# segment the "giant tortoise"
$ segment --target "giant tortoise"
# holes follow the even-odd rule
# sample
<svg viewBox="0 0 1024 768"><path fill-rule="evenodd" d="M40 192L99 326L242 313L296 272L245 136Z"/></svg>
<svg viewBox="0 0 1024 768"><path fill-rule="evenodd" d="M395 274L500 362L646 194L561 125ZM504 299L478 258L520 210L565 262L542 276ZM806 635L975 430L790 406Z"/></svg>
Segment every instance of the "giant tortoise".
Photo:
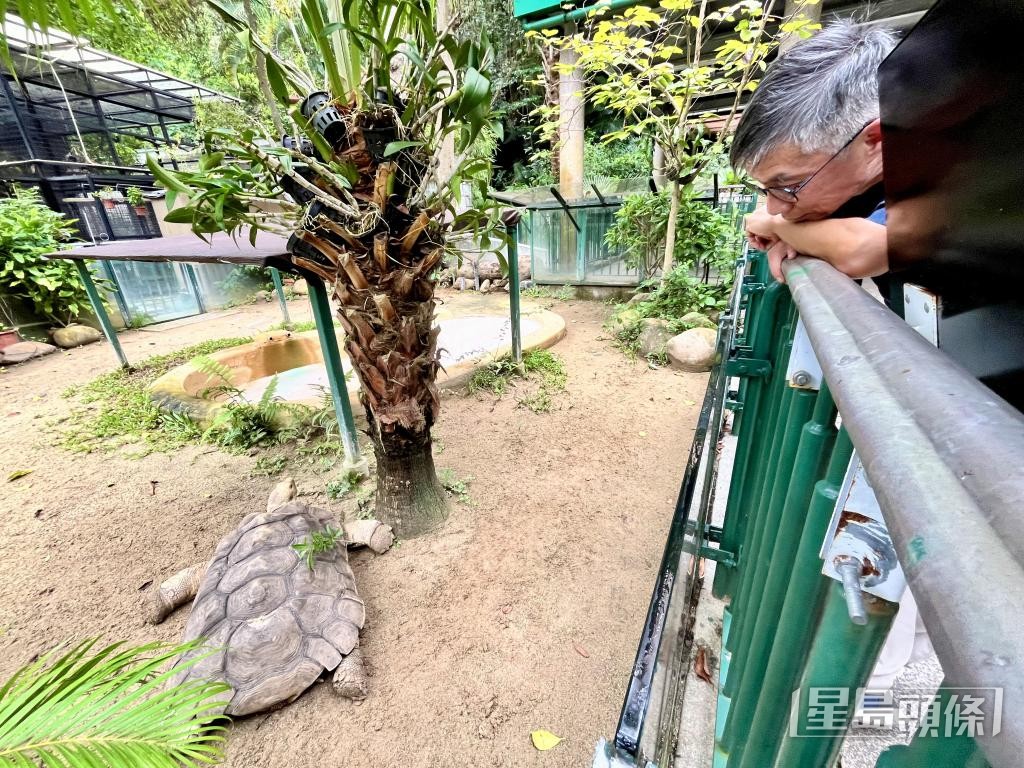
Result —
<svg viewBox="0 0 1024 768"><path fill-rule="evenodd" d="M366 696L366 679L358 642L365 615L344 545L365 545L381 554L394 543L391 528L373 520L359 520L343 525L344 542L316 554L311 564L292 545L309 542L311 535L336 526L330 512L295 500L296 488L290 479L275 486L265 511L251 514L218 544L210 563L188 567L163 583L155 593L151 619L156 624L194 595L195 600L184 631L184 641L205 638L204 647L178 659L178 664L195 655L210 654L189 666L184 666L169 680L172 685L195 679L222 681L230 686L224 714L246 715L292 702L326 671L334 670L334 689L341 695L358 700Z"/></svg>

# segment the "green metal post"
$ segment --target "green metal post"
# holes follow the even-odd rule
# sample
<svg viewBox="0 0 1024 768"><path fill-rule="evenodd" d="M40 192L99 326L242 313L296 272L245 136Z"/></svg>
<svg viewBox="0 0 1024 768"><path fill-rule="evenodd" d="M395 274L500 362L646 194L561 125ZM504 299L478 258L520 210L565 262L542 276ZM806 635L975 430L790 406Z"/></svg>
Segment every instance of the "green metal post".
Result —
<svg viewBox="0 0 1024 768"><path fill-rule="evenodd" d="M759 609L747 665L733 705L733 760L739 759L736 765L757 768L770 764L775 755L782 726L778 705L796 685L800 664L811 638L809 616L816 617L828 581L821 574L821 561L818 555L852 451L849 436L835 443L835 407L828 392L823 390L818 397L814 417L805 428L797 461L797 472L803 467L814 473L792 489L783 516L784 537L780 537L768 574L764 601ZM736 728L743 728L742 738L737 736Z"/></svg>
<svg viewBox="0 0 1024 768"><path fill-rule="evenodd" d="M290 328L291 322L284 292L284 288L280 272L278 269L271 267L270 272L281 309L285 325Z"/></svg>
<svg viewBox="0 0 1024 768"><path fill-rule="evenodd" d="M345 376L333 323L333 317L326 289L319 277L309 274L307 281L314 320L316 325L339 427L340 435L348 463L354 465L360 461L355 427L345 380Z"/></svg>
<svg viewBox="0 0 1024 768"><path fill-rule="evenodd" d="M84 260L75 259L73 261L85 288L95 315L107 340L113 348L121 367L126 368L130 366L119 342L116 332L111 323L87 265Z"/></svg>
<svg viewBox="0 0 1024 768"><path fill-rule="evenodd" d="M766 400L767 391L771 389L771 381L759 378L746 381L741 391L744 405L742 420L752 426L739 437L726 508L727 512L723 527L721 548L737 553L742 541L748 507L742 504L755 474L750 469L755 467L763 454L756 451L756 445L765 438L764 429L757 429L764 411L771 411L771 401ZM763 293L757 313L752 317L749 311L745 319L746 335L752 340L753 355L767 357L778 332L776 324L781 299L788 298L782 285L774 285ZM716 569L712 593L719 598L734 593L736 569L720 567Z"/></svg>
<svg viewBox="0 0 1024 768"><path fill-rule="evenodd" d="M520 314L520 292L518 246L518 223L512 223L507 229L509 239L507 261L509 272L509 285L512 349L513 359L517 364L522 362L522 348Z"/></svg>
<svg viewBox="0 0 1024 768"><path fill-rule="evenodd" d="M765 585L769 567L772 563L779 539L787 533L780 526L787 489L794 474L803 471L795 464L804 426L811 415L817 393L809 390L794 390L787 386L786 401L788 406L782 430L783 434L778 453L775 457L775 474L765 486L767 503L759 509L760 537L745 564L743 591L739 598L739 612L734 611L734 628L730 631L736 633L736 643L732 646L733 658L725 695L733 696L752 661L749 653L756 631L759 608L768 595ZM808 487L818 475L816 471L808 480Z"/></svg>
<svg viewBox="0 0 1024 768"><path fill-rule="evenodd" d="M826 470L834 436L835 406L827 389L817 393L810 391L796 393L816 396L812 418L803 426L781 509L775 542L770 558L759 558L754 584L763 585L759 600L750 602L749 611L754 618L748 646L743 652L744 664L725 733L726 743L734 745L731 753L743 755L745 739L735 739L740 729L747 729L757 705L774 639L781 626L780 616L790 579L798 564L795 560L807 518L807 512L816 482ZM815 554L812 562L820 568L820 562Z"/></svg>
<svg viewBox="0 0 1024 768"><path fill-rule="evenodd" d="M744 624L744 601L753 577L750 564L756 563L764 529L765 517L761 512L769 502L774 481L779 468L777 461L783 440L793 392L786 384L784 374L792 345L792 326L787 323L780 329L770 358L775 368L767 390L761 396L766 397L764 414L750 435L753 441L749 460L744 470L750 475L744 479L735 510L739 512L736 538L739 542L736 575L737 586L734 591L731 606L734 622L728 645L730 650L735 649L738 637L737 627ZM801 421L794 429L797 434L802 425Z"/></svg>
<svg viewBox="0 0 1024 768"><path fill-rule="evenodd" d="M757 705L748 718L750 725L743 741L736 743L743 758L739 765L760 768L771 764L780 743L786 713L780 702L786 701L795 686L813 636L823 599L830 581L822 575L819 552L831 519L841 485L852 454L852 444L845 430L841 430L835 440L825 477L815 485L804 523L792 569L788 575L788 586L761 686L756 693ZM824 390L821 396L829 396Z"/></svg>
<svg viewBox="0 0 1024 768"><path fill-rule="evenodd" d="M878 759L875 768L918 768L923 765L932 768L991 768L975 740L966 735L946 735L940 727L938 735L923 735L920 730L909 745L901 745L890 747ZM937 697L930 706L942 712L946 712L948 707L953 704L950 689L940 688Z"/></svg>
<svg viewBox="0 0 1024 768"><path fill-rule="evenodd" d="M856 705L856 690L866 682L888 633L898 605L864 594L868 623L860 627L850 620L842 585L836 581L829 589L824 610L799 685L790 702L790 724L774 764L775 768L820 768L834 764ZM816 723L808 722L811 714L828 717L831 728L818 728Z"/></svg>

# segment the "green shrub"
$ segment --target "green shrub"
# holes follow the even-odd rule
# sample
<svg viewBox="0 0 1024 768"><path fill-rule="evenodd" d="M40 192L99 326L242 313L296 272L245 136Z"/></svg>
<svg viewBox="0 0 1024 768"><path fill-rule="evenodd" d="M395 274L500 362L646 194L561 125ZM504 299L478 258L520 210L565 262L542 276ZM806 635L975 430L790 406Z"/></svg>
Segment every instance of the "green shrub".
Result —
<svg viewBox="0 0 1024 768"><path fill-rule="evenodd" d="M88 296L73 264L66 260L45 261L42 254L58 250L61 243L72 238L74 231L70 221L44 204L37 190L16 188L13 197L0 199L0 297L27 302L36 314L63 326L89 309Z"/></svg>
<svg viewBox="0 0 1024 768"><path fill-rule="evenodd" d="M720 275L725 278L739 246L739 233L729 217L706 203L685 195L681 200L677 217L677 231L674 252L674 265L687 269L702 272L705 281ZM661 267L670 209L669 190L664 190L656 194L641 194L627 197L615 215L615 222L605 235L606 244L624 250L628 266L641 270L641 280L649 280Z"/></svg>

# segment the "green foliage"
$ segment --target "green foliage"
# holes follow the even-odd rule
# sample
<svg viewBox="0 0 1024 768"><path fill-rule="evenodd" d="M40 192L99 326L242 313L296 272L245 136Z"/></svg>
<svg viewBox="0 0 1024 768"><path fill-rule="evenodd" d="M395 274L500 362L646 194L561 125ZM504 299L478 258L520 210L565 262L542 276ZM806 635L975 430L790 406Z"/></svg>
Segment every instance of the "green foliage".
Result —
<svg viewBox="0 0 1024 768"><path fill-rule="evenodd" d="M585 180L597 182L603 179L625 179L650 176L652 172L653 152L653 144L649 136L613 141L587 140L584 147L584 166Z"/></svg>
<svg viewBox="0 0 1024 768"><path fill-rule="evenodd" d="M700 270L709 278L726 273L740 245L740 234L728 216L704 202L693 199L693 195L682 195L676 220L677 234L674 244L674 264L685 269ZM615 215L615 222L605 235L605 244L625 250L627 265L640 270L642 280L651 279L660 266L670 212L670 191L664 190L656 194L641 194L627 197Z"/></svg>
<svg viewBox="0 0 1024 768"><path fill-rule="evenodd" d="M438 479L443 488L449 495L454 497L461 503L467 505L472 505L472 500L469 491L469 486L473 479L472 477L459 478L452 469L445 468L438 471Z"/></svg>
<svg viewBox="0 0 1024 768"><path fill-rule="evenodd" d="M613 335L613 344L631 359L636 358L640 351L639 338L645 327L643 316L638 315L624 322L615 322L614 316L608 326Z"/></svg>
<svg viewBox="0 0 1024 768"><path fill-rule="evenodd" d="M349 470L339 478L329 481L326 485L326 492L329 499L337 500L347 495L360 486L365 478L359 471L353 470Z"/></svg>
<svg viewBox="0 0 1024 768"><path fill-rule="evenodd" d="M327 524L322 531L314 531L301 542L293 544L292 548L299 554L300 559L304 560L309 570L313 570L315 563L316 555L332 551L344 537L343 532Z"/></svg>
<svg viewBox="0 0 1024 768"><path fill-rule="evenodd" d="M685 265L678 265L664 278L649 302L640 302L637 308L644 317L659 317L672 320L694 311L705 314L724 309L731 291L731 275L721 283L708 283L692 274Z"/></svg>
<svg viewBox="0 0 1024 768"><path fill-rule="evenodd" d="M551 411L553 404L552 395L565 390L567 375L564 364L555 354L544 348L524 353L522 365L517 366L510 356L504 356L495 360L474 372L467 386L467 394L473 394L485 390L500 396L506 392L512 379L539 379L539 386L535 392L520 399L517 403L537 413Z"/></svg>
<svg viewBox="0 0 1024 768"><path fill-rule="evenodd" d="M262 290L273 291L274 286L268 269L253 265L242 265L234 267L228 275L218 285L219 290L228 298L229 302L236 303L252 296L257 291Z"/></svg>
<svg viewBox="0 0 1024 768"><path fill-rule="evenodd" d="M59 250L61 243L71 238L74 233L69 221L61 214L53 211L43 203L37 190L15 188L13 197L0 199L0 299L24 301L30 304L35 313L61 325L65 325L89 309L89 299L73 263L65 260L45 261L42 254Z"/></svg>
<svg viewBox="0 0 1024 768"><path fill-rule="evenodd" d="M288 457L284 455L278 455L276 456L263 456L259 457L250 471L250 475L254 477L270 477L279 474L288 464Z"/></svg>
<svg viewBox="0 0 1024 768"><path fill-rule="evenodd" d="M186 415L162 412L151 399L146 389L148 385L172 368L201 355L251 342L250 337L213 340L191 346L172 353L148 358L130 369L120 369L104 374L85 385L70 388L64 392L64 397L76 400L66 420L57 426L59 444L65 449L78 452L111 451L127 443L134 444L138 456L153 452L166 452L198 440L203 431Z"/></svg>
<svg viewBox="0 0 1024 768"><path fill-rule="evenodd" d="M467 385L467 394L474 394L480 391L486 390L498 395L504 394L507 390L511 378L521 375L521 370L510 356L504 356L491 362L480 368L472 374Z"/></svg>
<svg viewBox="0 0 1024 768"><path fill-rule="evenodd" d="M125 192L125 196L129 204L133 206L141 206L145 204L145 199L143 195L143 191L138 187L134 186L129 186Z"/></svg>
<svg viewBox="0 0 1024 768"><path fill-rule="evenodd" d="M306 410L299 406L283 403L276 395L278 380L276 376L272 377L258 401L252 402L246 398L244 392L232 382L233 372L227 367L206 356L200 356L195 359L195 366L217 383L201 391L200 396L217 395L227 395L229 400L217 413L212 423L202 435L202 440L236 453L276 444L292 434L290 430L282 428L281 419L286 412L300 417L306 415Z"/></svg>
<svg viewBox="0 0 1024 768"><path fill-rule="evenodd" d="M721 4L683 0L663 0L657 7L638 5L627 8L619 15L612 15L607 7L597 6L580 32L560 40L553 29L527 35L546 38L549 45L574 51L590 82L585 93L590 104L611 110L621 117L623 129L606 134L609 140L651 135L665 153L667 177L688 186L713 158L721 156L744 94L756 88L757 79L782 34L808 35L818 26L798 14L784 19L771 13L780 10L772 0L743 0ZM705 98L727 98L724 124L713 133L707 129ZM806 0L796 10L814 3L818 0ZM709 50L712 39L719 47Z"/></svg>
<svg viewBox="0 0 1024 768"><path fill-rule="evenodd" d="M589 135L584 143L584 175L586 181L599 184L604 180L618 180L649 176L652 171L653 146L651 141L644 137L612 141L605 141ZM530 163L517 166L513 178L504 182L508 188L520 188L557 185L552 169L550 150L540 150L534 153Z"/></svg>
<svg viewBox="0 0 1024 768"><path fill-rule="evenodd" d="M100 768L144 765L153 768L182 768L219 762L225 728L216 709L225 703L223 696L230 688L225 684L195 681L167 689L168 678L181 669L162 671L165 666L182 654L198 650L199 641L177 647L154 643L136 647L114 644L95 651L96 639L83 642L62 653L54 651L16 672L0 689L0 764L18 767L41 765L65 768ZM199 655L185 664L194 664L206 656Z"/></svg>

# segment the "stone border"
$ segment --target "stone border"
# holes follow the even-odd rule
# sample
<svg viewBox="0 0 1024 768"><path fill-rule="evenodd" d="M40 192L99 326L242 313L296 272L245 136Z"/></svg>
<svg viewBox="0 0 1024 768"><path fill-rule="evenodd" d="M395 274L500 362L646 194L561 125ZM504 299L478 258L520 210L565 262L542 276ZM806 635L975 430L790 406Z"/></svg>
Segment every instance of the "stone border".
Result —
<svg viewBox="0 0 1024 768"><path fill-rule="evenodd" d="M218 351L206 357L235 371L247 371L248 375L235 380L231 384L242 387L250 381L297 367L322 362L317 330L300 333L281 331L269 332L251 343ZM209 426L227 401L198 397L198 391L215 384L191 361L171 370L150 384L148 390L151 398L161 410L187 415L203 426ZM537 323L537 327L522 338L523 352L552 346L566 335L565 321L560 315L544 309L529 308L521 314ZM464 388L475 371L497 358L511 353L511 344L507 343L476 358L462 361L438 373L437 384L439 390L457 391ZM346 381L353 413L357 420L366 420L359 399L359 383L354 375ZM491 312L475 312L468 314L439 310L439 320L471 317L483 315L504 318L508 316ZM315 407L320 405L320 398L288 402ZM347 375L352 365L342 347L341 353L342 365ZM290 420L285 413L284 421Z"/></svg>

